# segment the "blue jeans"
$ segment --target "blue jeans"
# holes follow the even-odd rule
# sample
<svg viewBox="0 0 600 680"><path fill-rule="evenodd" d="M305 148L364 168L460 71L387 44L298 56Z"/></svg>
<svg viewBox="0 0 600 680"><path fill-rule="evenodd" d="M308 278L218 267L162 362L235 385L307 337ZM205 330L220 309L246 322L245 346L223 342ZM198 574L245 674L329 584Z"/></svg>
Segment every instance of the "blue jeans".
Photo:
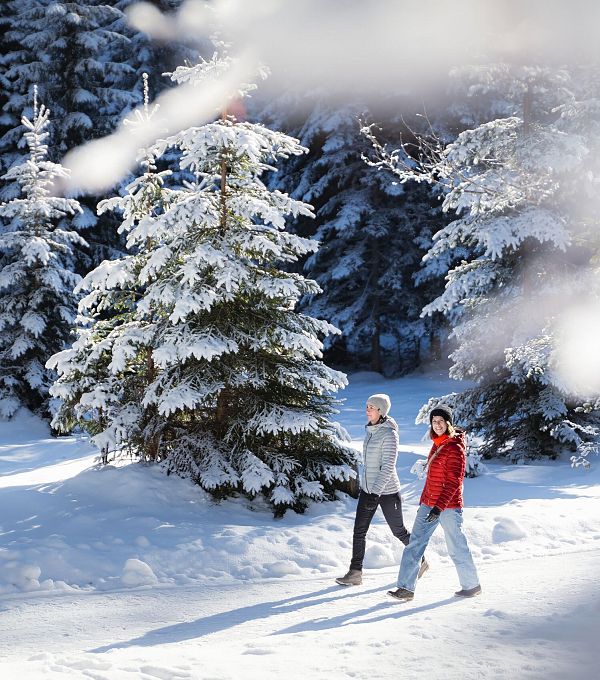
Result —
<svg viewBox="0 0 600 680"><path fill-rule="evenodd" d="M398 587L414 592L421 560L430 539L438 524L443 528L449 556L452 560L457 571L460 584L463 589L471 589L479 584L478 574L465 536L462 530L463 518L461 509L447 509L441 512L439 518L429 523L425 521L432 507L421 504L418 509L411 535L409 545L404 548L397 583Z"/></svg>

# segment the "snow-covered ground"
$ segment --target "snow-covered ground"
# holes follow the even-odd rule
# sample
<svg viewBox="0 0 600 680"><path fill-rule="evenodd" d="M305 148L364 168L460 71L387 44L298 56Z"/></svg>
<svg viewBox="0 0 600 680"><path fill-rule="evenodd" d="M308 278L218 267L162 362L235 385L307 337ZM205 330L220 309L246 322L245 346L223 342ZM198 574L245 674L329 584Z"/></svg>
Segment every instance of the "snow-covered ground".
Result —
<svg viewBox="0 0 600 680"><path fill-rule="evenodd" d="M595 640L600 613L600 588L597 577L600 554L600 458L593 461L592 471L571 470L568 461L522 466L488 464L488 474L465 481L465 526L481 576L483 596L467 601L452 597L458 585L441 533L435 533L427 553L433 566L420 583L414 602L402 604L385 597L385 590L394 586L401 550L379 514L368 536L364 586L344 590L332 580L348 568L355 500L313 505L304 516L290 512L276 521L261 503L232 500L217 505L187 481L165 476L156 468L127 463L100 468L88 443L75 437L52 439L42 422L24 414L11 423L0 423L0 679L45 678L115 680L126 679L261 680L273 673L289 678L419 678L452 680L466 678L593 678L600 658ZM386 391L392 396L392 413L401 427L400 471L407 524L411 527L422 483L408 472L415 460L429 448L413 418L426 398L457 389L457 384L433 372L387 381L368 373L351 375L339 418L359 447L362 438L365 400L373 392Z"/></svg>

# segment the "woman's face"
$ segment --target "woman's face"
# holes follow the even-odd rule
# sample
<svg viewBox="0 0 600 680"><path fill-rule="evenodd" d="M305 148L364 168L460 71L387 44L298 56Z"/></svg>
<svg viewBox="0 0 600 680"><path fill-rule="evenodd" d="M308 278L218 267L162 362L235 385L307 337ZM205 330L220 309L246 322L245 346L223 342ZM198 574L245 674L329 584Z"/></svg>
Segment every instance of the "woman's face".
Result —
<svg viewBox="0 0 600 680"><path fill-rule="evenodd" d="M447 423L443 417L439 416L433 416L431 423L432 428L436 436L440 436L447 432Z"/></svg>
<svg viewBox="0 0 600 680"><path fill-rule="evenodd" d="M376 424L380 417L380 413L378 409L370 404L366 404L366 414L369 422L372 424Z"/></svg>

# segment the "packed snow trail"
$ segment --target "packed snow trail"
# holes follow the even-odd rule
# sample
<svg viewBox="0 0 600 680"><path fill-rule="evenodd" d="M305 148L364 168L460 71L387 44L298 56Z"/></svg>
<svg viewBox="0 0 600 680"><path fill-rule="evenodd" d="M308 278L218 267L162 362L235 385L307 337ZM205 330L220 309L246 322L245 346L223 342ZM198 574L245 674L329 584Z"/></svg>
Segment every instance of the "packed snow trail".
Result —
<svg viewBox="0 0 600 680"><path fill-rule="evenodd" d="M481 565L482 596L466 600L452 597L458 585L453 567L436 562L420 583L414 602L401 604L386 597L386 589L394 585L395 569L367 570L363 586L348 588L336 586L332 578L286 580L274 579L258 583L152 589L76 595L27 597L17 595L3 599L0 626L0 676L5 679L34 680L42 679L147 680L256 680L276 674L291 679L462 679L505 678L557 680L594 677L600 657L595 639L600 604L597 571L600 549L567 554L500 561Z"/></svg>
<svg viewBox="0 0 600 680"><path fill-rule="evenodd" d="M289 512L276 521L262 503L236 498L216 504L188 480L165 476L158 467L126 463L97 468L89 443L76 437L53 439L42 422L24 415L0 426L0 680L263 680L270 677L309 680L471 680L590 680L600 663L596 629L600 613L600 587L596 578L600 547L600 466L594 457L590 471L573 470L567 460L516 466L491 461L484 475L465 481L465 528L481 578L483 595L468 601L452 597L458 585L440 530L434 534L427 551L432 567L419 584L415 601L401 604L385 595L394 585L402 550L378 512L368 535L364 586L343 589L333 581L348 569L356 500L344 496L336 503L311 504L304 515ZM339 416L359 449L364 429L364 402L370 393L389 392L402 431L398 465L406 525L411 527L423 484L409 470L430 449L413 417L428 395L448 392L448 379L433 373L386 381L373 374L354 375Z"/></svg>

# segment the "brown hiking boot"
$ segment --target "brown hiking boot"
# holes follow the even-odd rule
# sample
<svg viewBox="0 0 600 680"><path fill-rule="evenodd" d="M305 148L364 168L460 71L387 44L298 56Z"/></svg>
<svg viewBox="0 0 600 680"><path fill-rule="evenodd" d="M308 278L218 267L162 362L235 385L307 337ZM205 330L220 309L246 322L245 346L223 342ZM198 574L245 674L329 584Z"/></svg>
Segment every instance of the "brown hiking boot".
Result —
<svg viewBox="0 0 600 680"><path fill-rule="evenodd" d="M362 585L362 571L360 570L350 569L344 576L336 578L336 583L345 586Z"/></svg>
<svg viewBox="0 0 600 680"><path fill-rule="evenodd" d="M480 584L470 589L463 589L456 591L454 595L457 597L473 597L481 594L482 590Z"/></svg>
<svg viewBox="0 0 600 680"><path fill-rule="evenodd" d="M414 597L414 593L406 589L402 588L398 588L392 591L387 591L388 595L400 601L411 601Z"/></svg>

